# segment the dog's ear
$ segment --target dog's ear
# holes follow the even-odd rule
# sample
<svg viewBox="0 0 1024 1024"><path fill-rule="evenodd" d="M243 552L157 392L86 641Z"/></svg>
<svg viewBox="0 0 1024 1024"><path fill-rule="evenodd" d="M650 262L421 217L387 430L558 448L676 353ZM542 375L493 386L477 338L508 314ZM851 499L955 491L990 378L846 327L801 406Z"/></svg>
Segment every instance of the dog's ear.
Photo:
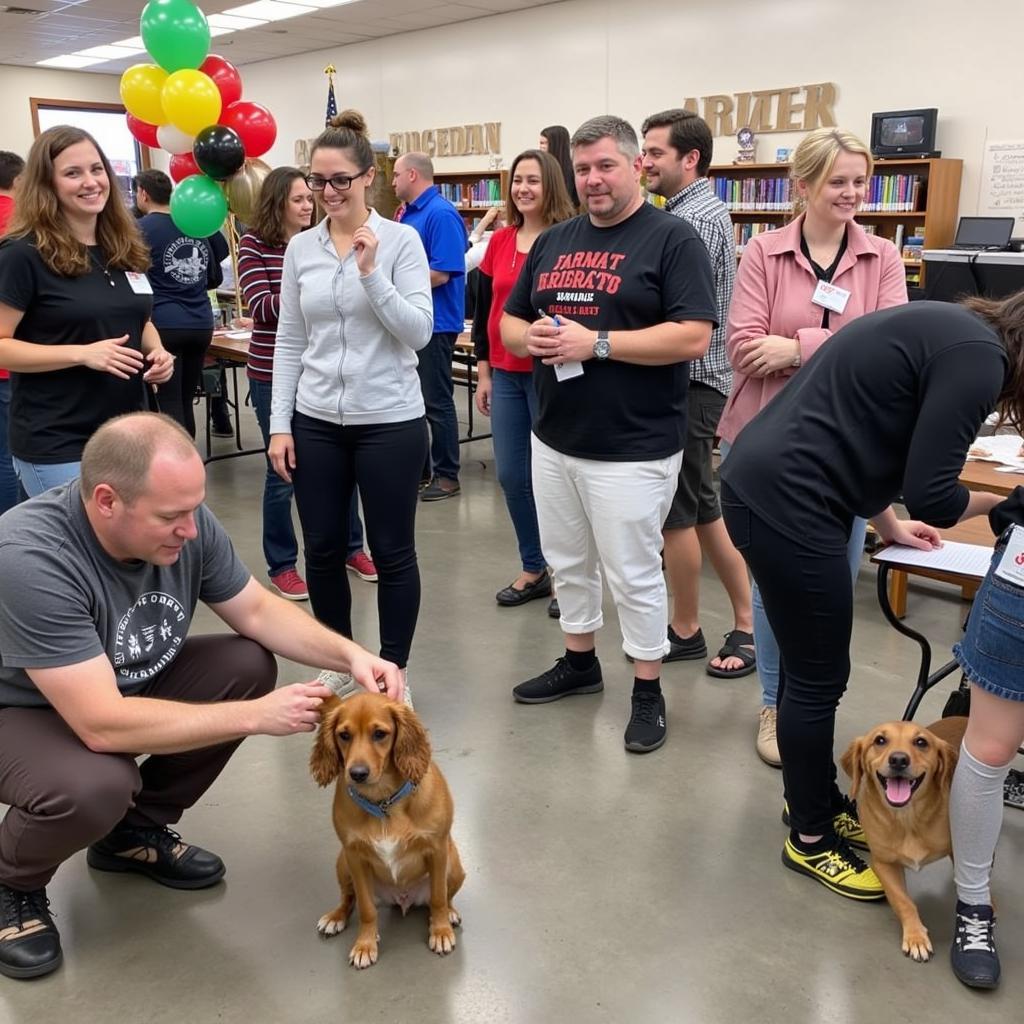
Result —
<svg viewBox="0 0 1024 1024"><path fill-rule="evenodd" d="M860 737L852 741L842 756L840 762L843 769L851 779L851 783L849 795L851 799L856 799L862 776L862 763L864 751L864 738Z"/></svg>
<svg viewBox="0 0 1024 1024"><path fill-rule="evenodd" d="M948 792L950 788L958 760L959 752L953 745L942 739L934 737L937 760L937 780L942 791Z"/></svg>
<svg viewBox="0 0 1024 1024"><path fill-rule="evenodd" d="M320 723L310 758L310 773L319 786L325 787L337 778L342 768L342 760L335 736L335 726L337 715L342 705L339 697L333 696L322 705Z"/></svg>
<svg viewBox="0 0 1024 1024"><path fill-rule="evenodd" d="M417 715L404 704L392 703L391 709L396 731L392 756L397 771L406 779L416 784L420 783L427 772L431 759L431 746L426 732Z"/></svg>

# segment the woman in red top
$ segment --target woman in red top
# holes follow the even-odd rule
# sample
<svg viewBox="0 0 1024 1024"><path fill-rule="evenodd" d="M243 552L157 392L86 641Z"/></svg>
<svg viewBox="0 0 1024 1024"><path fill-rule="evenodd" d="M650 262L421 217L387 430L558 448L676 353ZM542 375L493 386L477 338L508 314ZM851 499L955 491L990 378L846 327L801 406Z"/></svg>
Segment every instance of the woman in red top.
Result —
<svg viewBox="0 0 1024 1024"><path fill-rule="evenodd" d="M499 325L503 308L536 237L553 224L573 217L573 211L558 162L548 154L531 148L518 155L511 165L509 194L506 201L506 227L493 234L480 267L481 278L472 335L478 362L477 408L490 417L498 476L518 541L522 570L514 581L495 595L499 605L513 606L550 595L552 588L541 547L531 480L530 434L536 405L532 379L533 360L508 354L501 342Z"/></svg>

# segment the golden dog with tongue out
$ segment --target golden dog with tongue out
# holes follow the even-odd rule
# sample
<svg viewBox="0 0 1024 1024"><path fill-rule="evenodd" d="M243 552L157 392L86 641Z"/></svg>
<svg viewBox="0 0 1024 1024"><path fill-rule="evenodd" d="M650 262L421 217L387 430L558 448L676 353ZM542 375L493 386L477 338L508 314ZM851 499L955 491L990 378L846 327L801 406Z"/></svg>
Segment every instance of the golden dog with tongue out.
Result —
<svg viewBox="0 0 1024 1024"><path fill-rule="evenodd" d="M884 723L852 742L841 758L842 769L851 777L850 796L857 800L858 815L870 848L872 865L902 926L902 952L917 961L927 961L933 948L916 906L906 890L905 867L920 869L923 865L952 854L949 818L949 791L967 721L966 716L941 719L926 728L906 721Z"/></svg>

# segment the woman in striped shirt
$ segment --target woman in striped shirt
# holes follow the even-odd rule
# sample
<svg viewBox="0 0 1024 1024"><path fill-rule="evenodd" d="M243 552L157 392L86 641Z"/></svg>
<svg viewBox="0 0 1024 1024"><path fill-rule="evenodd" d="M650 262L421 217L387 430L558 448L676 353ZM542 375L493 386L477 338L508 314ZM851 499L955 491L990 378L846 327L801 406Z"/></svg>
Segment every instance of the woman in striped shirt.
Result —
<svg viewBox="0 0 1024 1024"><path fill-rule="evenodd" d="M251 396L265 445L269 446L269 423L274 351L280 306L280 284L285 250L290 239L310 225L313 211L313 197L300 171L292 167L278 167L268 175L263 185L259 206L251 231L241 238L239 246L239 283L253 323L247 368ZM263 548L271 582L282 595L293 600L308 599L306 584L296 570L298 546L291 514L292 486L275 473L268 459L263 498Z"/></svg>

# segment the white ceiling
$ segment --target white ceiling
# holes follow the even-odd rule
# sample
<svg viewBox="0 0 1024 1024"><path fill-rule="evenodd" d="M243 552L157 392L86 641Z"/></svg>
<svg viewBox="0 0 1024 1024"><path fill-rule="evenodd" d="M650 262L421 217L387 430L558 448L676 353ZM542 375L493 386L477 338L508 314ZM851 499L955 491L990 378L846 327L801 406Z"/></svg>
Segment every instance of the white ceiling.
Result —
<svg viewBox="0 0 1024 1024"><path fill-rule="evenodd" d="M499 13L546 5L555 0L467 0L461 3L448 3L443 0L357 0L344 6L327 9L211 39L211 50L239 65L328 48L391 35L476 19ZM31 66L37 61L138 35L143 0L0 0L0 64ZM145 53L123 59L105 62L82 70L119 74L132 64L149 61ZM242 4L248 0L199 0L200 9L208 16Z"/></svg>

